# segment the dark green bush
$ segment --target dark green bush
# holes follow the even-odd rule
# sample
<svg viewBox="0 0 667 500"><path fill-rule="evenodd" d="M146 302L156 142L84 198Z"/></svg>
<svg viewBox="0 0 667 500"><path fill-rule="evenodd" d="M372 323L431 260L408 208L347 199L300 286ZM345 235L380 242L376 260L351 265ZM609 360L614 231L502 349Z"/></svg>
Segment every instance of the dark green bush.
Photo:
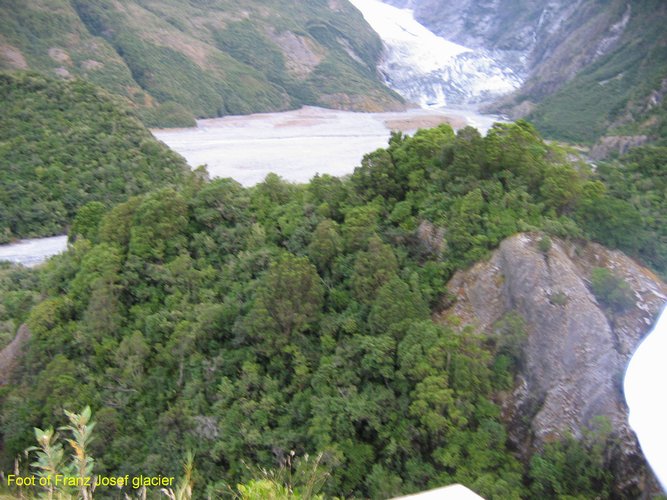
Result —
<svg viewBox="0 0 667 500"><path fill-rule="evenodd" d="M593 292L597 299L607 306L619 312L623 312L635 304L635 300L634 293L629 285L622 278L606 268L598 268L593 269L591 275L591 287Z"/></svg>

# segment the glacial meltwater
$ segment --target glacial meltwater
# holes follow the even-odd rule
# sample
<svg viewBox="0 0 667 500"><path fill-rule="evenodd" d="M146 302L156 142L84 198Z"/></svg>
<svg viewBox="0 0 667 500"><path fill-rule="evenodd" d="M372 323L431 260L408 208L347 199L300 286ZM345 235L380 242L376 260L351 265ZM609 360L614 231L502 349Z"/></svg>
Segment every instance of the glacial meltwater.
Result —
<svg viewBox="0 0 667 500"><path fill-rule="evenodd" d="M667 352L667 307L666 305L654 328L636 350L627 368L624 383L625 398L630 411L629 422L637 436L644 454L663 487L667 492L667 393L662 385L667 379L667 364L664 357Z"/></svg>
<svg viewBox="0 0 667 500"><path fill-rule="evenodd" d="M392 130L414 133L418 128L428 128L447 122L456 129L470 125L485 133L495 121L502 121L498 116L479 114L471 110L461 109L434 110L414 109L401 112L371 113L352 112L311 107L305 107L298 110L199 120L195 128L152 130L154 136L182 155L193 168L206 164L209 172L213 177L231 177L247 187L260 182L272 171L286 180L294 182L307 182L317 173L338 176L349 174L359 165L364 154L386 146Z"/></svg>
<svg viewBox="0 0 667 500"><path fill-rule="evenodd" d="M20 240L19 242L5 245L0 245L0 261L7 261L17 264L21 264L27 267L32 267L45 261L50 257L64 251L67 247L67 235L50 237Z"/></svg>

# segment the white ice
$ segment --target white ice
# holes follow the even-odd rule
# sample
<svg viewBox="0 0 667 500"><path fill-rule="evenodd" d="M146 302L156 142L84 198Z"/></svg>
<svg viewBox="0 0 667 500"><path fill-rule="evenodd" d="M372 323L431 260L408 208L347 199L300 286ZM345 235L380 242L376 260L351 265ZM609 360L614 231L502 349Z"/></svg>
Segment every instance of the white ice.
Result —
<svg viewBox="0 0 667 500"><path fill-rule="evenodd" d="M395 59L402 61L410 61L414 68L426 73L447 67L449 61L454 57L462 53L472 51L465 47L444 39L436 35L414 19L411 9L400 9L377 0L351 0L351 3L361 11L367 21L385 43L397 51L394 55Z"/></svg>
<svg viewBox="0 0 667 500"><path fill-rule="evenodd" d="M443 107L455 103L460 105L483 102L493 97L510 93L521 85L522 79L509 68L499 63L486 51L467 48L435 34L414 19L413 10L397 8L377 0L351 0L384 43L385 51L380 67L385 76L388 85L408 100L424 107Z"/></svg>
<svg viewBox="0 0 667 500"><path fill-rule="evenodd" d="M667 306L663 311L653 330L639 346L628 365L624 382L625 397L630 410L629 421L637 436L644 454L666 492L667 490L667 393L663 385L667 380L667 363L665 359L667 352Z"/></svg>

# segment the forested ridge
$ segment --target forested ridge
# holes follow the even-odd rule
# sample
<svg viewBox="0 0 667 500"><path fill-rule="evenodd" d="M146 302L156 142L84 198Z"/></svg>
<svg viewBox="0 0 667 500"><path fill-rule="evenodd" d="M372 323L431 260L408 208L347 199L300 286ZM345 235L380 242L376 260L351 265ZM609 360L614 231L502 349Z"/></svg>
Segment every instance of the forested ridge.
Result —
<svg viewBox="0 0 667 500"><path fill-rule="evenodd" d="M281 0L214 0L183 2L179 0L100 0L93 2L82 0L24 0L19 5L10 1L0 2L0 70L30 69L51 77L85 79L120 97L133 107L146 125L164 127L193 126L197 118L294 109L307 104L341 109L376 110L401 108L403 100L383 84L376 68L382 52L382 42L349 2L297 2Z"/></svg>
<svg viewBox="0 0 667 500"><path fill-rule="evenodd" d="M54 80L30 73L0 73L0 97L3 111L0 115L0 164L2 168L0 179L0 244L23 237L63 234L79 208L88 202L97 201L107 208L130 197L162 186L180 183L189 168L182 158L154 138L120 99L113 97L105 91L81 80L71 81Z"/></svg>
<svg viewBox="0 0 667 500"><path fill-rule="evenodd" d="M320 466L330 473L322 491L327 496L382 498L460 481L486 498L607 497L617 490L606 463L614 446L613 431L602 425L581 440L566 438L548 445L524 463L509 444L498 401L503 392L511 390L521 361L522 318L506 318L491 337L463 325L435 323L431 316L452 300L444 286L453 272L482 259L506 237L522 230L573 239L592 239L625 250L665 274L665 236L659 222L664 213L664 192L654 181L667 154L663 148L646 148L594 173L584 162L572 164L565 150L546 144L529 123L496 124L484 138L472 127L455 133L446 124L408 137L394 133L387 147L368 154L349 178L317 176L306 185L288 184L273 174L251 189L228 179L209 180L202 168L190 173L179 188L167 187L131 198L107 210L92 201L76 215L70 235L75 244L37 271L9 268L2 270L2 320L8 330L26 321L32 336L20 369L0 392L1 470L10 471L15 458L34 442L33 429L64 424L63 409L77 411L89 404L95 414L97 439L90 444L97 474L178 475L187 450L195 453L195 495L218 497L295 456L322 454Z"/></svg>

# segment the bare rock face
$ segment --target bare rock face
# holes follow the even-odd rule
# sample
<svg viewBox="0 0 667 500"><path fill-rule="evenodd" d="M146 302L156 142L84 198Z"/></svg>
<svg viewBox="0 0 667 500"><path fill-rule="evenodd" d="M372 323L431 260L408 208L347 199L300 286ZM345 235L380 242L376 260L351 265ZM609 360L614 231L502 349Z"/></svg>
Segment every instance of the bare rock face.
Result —
<svg viewBox="0 0 667 500"><path fill-rule="evenodd" d="M639 146L649 142L650 138L645 135L638 135L634 136L606 136L601 138L591 149L589 153L589 157L594 160L601 160L608 157L612 153L616 153L620 155L626 154L631 148Z"/></svg>
<svg viewBox="0 0 667 500"><path fill-rule="evenodd" d="M538 249L540 234L519 234L505 240L491 258L455 275L447 286L458 299L452 307L442 313L443 318L454 315L486 332L492 332L494 324L510 311L520 314L525 320L528 334L524 350L524 363L513 393L504 404L505 415L509 423L511 438L521 450L531 450L568 432L579 437L597 415L609 419L621 443L617 463L620 487L646 491L654 481L647 469L635 436L628 423L628 412L622 393L622 383L627 363L667 300L667 286L654 274L623 254L592 243L582 247L555 239L548 251ZM608 268L627 282L634 293L635 305L620 313L611 311L599 303L589 288L591 271L597 267Z"/></svg>
<svg viewBox="0 0 667 500"><path fill-rule="evenodd" d="M4 385L8 382L12 372L16 367L24 346L30 338L30 332L26 324L20 326L14 339L7 346L0 350L0 386Z"/></svg>

